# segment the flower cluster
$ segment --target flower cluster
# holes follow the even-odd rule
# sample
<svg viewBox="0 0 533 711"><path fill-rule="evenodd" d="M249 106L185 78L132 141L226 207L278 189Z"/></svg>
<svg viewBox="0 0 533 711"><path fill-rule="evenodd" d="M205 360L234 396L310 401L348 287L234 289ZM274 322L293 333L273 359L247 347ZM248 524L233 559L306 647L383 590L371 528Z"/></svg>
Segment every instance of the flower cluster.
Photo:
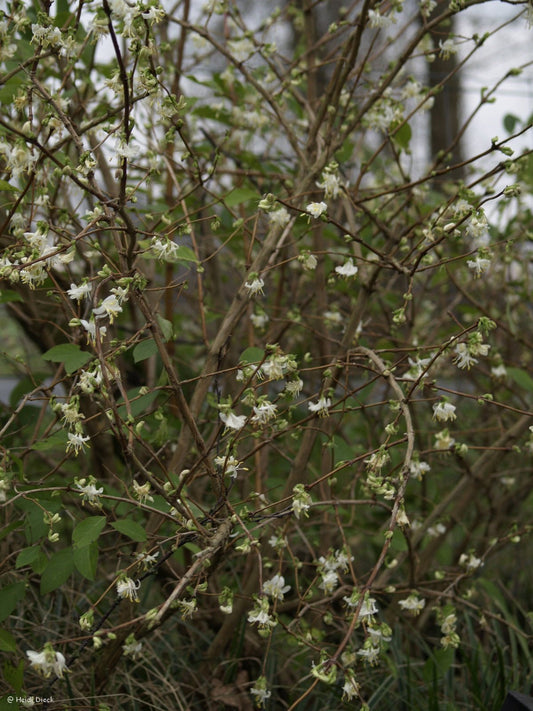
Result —
<svg viewBox="0 0 533 711"><path fill-rule="evenodd" d="M456 407L445 399L433 405L433 419L444 422L450 420L452 421L456 419Z"/></svg>
<svg viewBox="0 0 533 711"><path fill-rule="evenodd" d="M25 652L30 661L31 667L40 673L43 677L48 678L53 674L57 677L62 678L65 671L68 671L65 658L63 654L55 651L50 643L46 643L41 653L30 650Z"/></svg>
<svg viewBox="0 0 533 711"><path fill-rule="evenodd" d="M297 519L299 519L302 515L306 516L312 502L311 496L306 490L304 484L297 484L293 490L293 496L292 509Z"/></svg>
<svg viewBox="0 0 533 711"><path fill-rule="evenodd" d="M264 582L263 587L263 593L274 600L283 600L284 596L291 588L289 585L285 585L285 580L283 576L279 574L275 574L270 580Z"/></svg>
<svg viewBox="0 0 533 711"><path fill-rule="evenodd" d="M258 625L259 629L265 631L277 625L277 621L270 613L268 598L264 596L260 597L255 596L255 603L253 608L248 615L248 622Z"/></svg>
<svg viewBox="0 0 533 711"><path fill-rule="evenodd" d="M425 599L419 597L416 591L413 591L408 597L399 601L398 604L402 609L408 612L414 616L416 616L424 609L425 605Z"/></svg>
<svg viewBox="0 0 533 711"><path fill-rule="evenodd" d="M454 609L451 605L447 605L443 608L436 608L437 623L439 624L442 635L441 640L441 644L444 649L452 648L457 648L460 643L460 638L456 630L457 622L457 617Z"/></svg>
<svg viewBox="0 0 533 711"><path fill-rule="evenodd" d="M123 576L116 582L116 589L118 597L122 599L127 599L133 602L139 602L139 598L137 592L140 587L140 581L136 582L129 577Z"/></svg>
<svg viewBox="0 0 533 711"><path fill-rule="evenodd" d="M74 479L75 487L82 497L82 500L85 501L95 508L101 508L100 497L103 492L103 487L98 488L96 487L97 481L92 475L88 478Z"/></svg>
<svg viewBox="0 0 533 711"><path fill-rule="evenodd" d="M335 550L327 555L326 557L322 556L318 559L317 567L317 571L320 577L319 587L323 590L326 595L330 594L338 587L340 580L339 571L347 572L349 564L353 557L348 555L345 550Z"/></svg>

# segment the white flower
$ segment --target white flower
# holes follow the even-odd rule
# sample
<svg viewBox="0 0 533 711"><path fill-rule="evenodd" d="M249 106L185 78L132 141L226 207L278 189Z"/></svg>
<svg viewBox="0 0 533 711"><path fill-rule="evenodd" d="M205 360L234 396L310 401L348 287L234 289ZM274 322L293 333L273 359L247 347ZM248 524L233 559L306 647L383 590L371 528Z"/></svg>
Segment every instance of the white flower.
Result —
<svg viewBox="0 0 533 711"><path fill-rule="evenodd" d="M47 657L46 652L37 652L30 650L26 651L26 653L30 661L32 667L44 676L50 676L51 670L49 670L49 662L47 661Z"/></svg>
<svg viewBox="0 0 533 711"><path fill-rule="evenodd" d="M136 640L133 635L130 634L122 648L124 656L129 656L133 659L137 659L140 655L142 648L142 642Z"/></svg>
<svg viewBox="0 0 533 711"><path fill-rule="evenodd" d="M263 584L263 592L267 595L276 600L283 600L284 596L291 588L291 586L285 584L285 580L283 576L277 573L271 580L267 581Z"/></svg>
<svg viewBox="0 0 533 711"><path fill-rule="evenodd" d="M318 261L315 255L305 250L298 258L302 265L305 271L312 271L316 269Z"/></svg>
<svg viewBox="0 0 533 711"><path fill-rule="evenodd" d="M279 552L283 549L287 547L288 543L286 538L282 536L273 534L268 541L269 545Z"/></svg>
<svg viewBox="0 0 533 711"><path fill-rule="evenodd" d="M471 355L469 351L468 345L465 343L460 343L456 345L455 350L456 356L453 361L459 369L468 369L479 361Z"/></svg>
<svg viewBox="0 0 533 711"><path fill-rule="evenodd" d="M376 664L379 658L380 648L370 645L358 650L357 655L361 657L368 663L372 665Z"/></svg>
<svg viewBox="0 0 533 711"><path fill-rule="evenodd" d="M269 605L267 597L264 597L256 601L256 606L248 613L248 620L251 624L256 623L263 629L276 626L277 622L269 613Z"/></svg>
<svg viewBox="0 0 533 711"><path fill-rule="evenodd" d="M390 627L385 623L381 623L380 625L375 627L371 626L367 627L370 637L374 643L389 643L392 639L392 631Z"/></svg>
<svg viewBox="0 0 533 711"><path fill-rule="evenodd" d="M187 600L179 600L177 604L181 612L182 618L187 619L193 615L197 608L197 602L195 598Z"/></svg>
<svg viewBox="0 0 533 711"><path fill-rule="evenodd" d="M178 246L168 238L164 238L154 237L151 242L150 250L158 260L171 262L176 260L178 255Z"/></svg>
<svg viewBox="0 0 533 711"><path fill-rule="evenodd" d="M473 554L467 554L462 553L459 559L459 565L466 567L467 572L472 572L483 565L482 559L478 558Z"/></svg>
<svg viewBox="0 0 533 711"><path fill-rule="evenodd" d="M457 53L458 49L456 44L453 39L448 38L450 39L442 40L439 43L440 53L439 51L440 56L444 59L449 59L450 56Z"/></svg>
<svg viewBox="0 0 533 711"><path fill-rule="evenodd" d="M421 0L421 12L423 16L427 18L432 12L435 8L438 3L433 0Z"/></svg>
<svg viewBox="0 0 533 711"><path fill-rule="evenodd" d="M78 383L81 391L87 394L93 393L103 382L103 374L99 365L90 371L81 370Z"/></svg>
<svg viewBox="0 0 533 711"><path fill-rule="evenodd" d="M227 43L228 48L231 53L233 58L238 62L245 62L255 51L255 47L253 43L250 39L244 37L239 39L229 40Z"/></svg>
<svg viewBox="0 0 533 711"><path fill-rule="evenodd" d="M229 475L232 478L236 478L238 473L240 470L247 471L247 468L243 467L241 462L232 456L219 456L214 458L215 465L223 469L224 473Z"/></svg>
<svg viewBox="0 0 533 711"><path fill-rule="evenodd" d="M266 423L276 416L277 409L276 405L268 401L266 401L256 406L254 406L253 409L254 414L251 419L252 422L259 424L264 424Z"/></svg>
<svg viewBox="0 0 533 711"><path fill-rule="evenodd" d="M338 266L335 268L335 272L340 275L344 277L350 277L355 276L358 272L358 267L353 264L352 258L349 258L342 266Z"/></svg>
<svg viewBox="0 0 533 711"><path fill-rule="evenodd" d="M322 574L322 578L319 587L324 590L325 594L329 594L335 590L339 584L339 578L337 573L333 570L329 570Z"/></svg>
<svg viewBox="0 0 533 711"><path fill-rule="evenodd" d="M425 606L425 599L419 598L416 593L412 593L408 598L399 601L399 605L402 609L407 611L414 615L418 615Z"/></svg>
<svg viewBox="0 0 533 711"><path fill-rule="evenodd" d="M149 569L149 568L157 563L157 559L160 553L156 551L156 552L152 554L148 554L144 552L138 552L135 554L136 562L143 566L144 571Z"/></svg>
<svg viewBox="0 0 533 711"><path fill-rule="evenodd" d="M266 313L253 313L250 315L250 319L255 328L261 329L265 328L268 323L269 319Z"/></svg>
<svg viewBox="0 0 533 711"><path fill-rule="evenodd" d="M369 10L368 15L369 24L371 28L386 28L390 26L397 21L393 14L389 16L381 15L379 11L373 10Z"/></svg>
<svg viewBox="0 0 533 711"><path fill-rule="evenodd" d="M96 481L91 475L88 482L85 478L79 480L75 480L75 486L81 495L83 500L94 506L99 506L99 498L103 491L103 486L97 489L95 485Z"/></svg>
<svg viewBox="0 0 533 711"><path fill-rule="evenodd" d="M70 299L75 300L79 302L84 298L88 298L91 294L92 290L90 283L85 283L77 286L71 282L71 288L67 292Z"/></svg>
<svg viewBox="0 0 533 711"><path fill-rule="evenodd" d="M297 484L293 490L293 499L292 508L296 518L300 518L302 513L306 515L312 502L311 496L309 494L305 489L304 484Z"/></svg>
<svg viewBox="0 0 533 711"><path fill-rule="evenodd" d="M390 456L386 450L382 447L372 454L369 458L364 460L368 470L374 472L380 472L384 465L390 460Z"/></svg>
<svg viewBox="0 0 533 711"><path fill-rule="evenodd" d="M320 216L327 211L327 204L324 202L311 202L306 207L306 212L316 219L320 217Z"/></svg>
<svg viewBox="0 0 533 711"><path fill-rule="evenodd" d="M151 24L160 22L165 16L165 11L159 4L149 6L148 9L141 13L141 16L145 19Z"/></svg>
<svg viewBox="0 0 533 711"><path fill-rule="evenodd" d="M351 672L347 672L344 684L342 688L343 693L342 697L343 701L350 701L354 699L359 695L360 689L360 685L356 682L355 678Z"/></svg>
<svg viewBox="0 0 533 711"><path fill-rule="evenodd" d="M76 456L87 446L89 446L85 444L90 440L90 436L84 436L79 433L74 433L68 432L68 440L66 448L66 454L72 450Z"/></svg>
<svg viewBox="0 0 533 711"><path fill-rule="evenodd" d="M322 397L315 403L312 402L308 403L308 408L311 413L316 413L322 417L328 416L328 410L331 406L331 398Z"/></svg>
<svg viewBox="0 0 533 711"><path fill-rule="evenodd" d="M333 172L329 172L324 171L322 174L322 182L316 185L321 188L325 191L325 195L326 199L332 198L336 198L339 194L341 189L339 178L337 174Z"/></svg>
<svg viewBox="0 0 533 711"><path fill-rule="evenodd" d="M442 401L433 405L433 419L440 421L446 421L450 420L452 421L456 419L456 415L455 413L456 407L452 404L446 401Z"/></svg>
<svg viewBox="0 0 533 711"><path fill-rule="evenodd" d="M418 357L414 360L408 357L408 362L410 367L408 371L405 373L404 378L411 380L417 380L426 373L426 369L433 357L423 358L423 359Z"/></svg>
<svg viewBox="0 0 533 711"><path fill-rule="evenodd" d="M132 602L139 602L137 591L140 587L140 583L138 580L137 583L132 579L128 577L124 577L118 581L116 585L117 595L122 599L128 599Z"/></svg>
<svg viewBox="0 0 533 711"><path fill-rule="evenodd" d="M93 315L97 318L109 317L111 323L113 323L115 317L122 312L122 308L116 295L117 294L111 294L106 297L98 308L93 309Z"/></svg>
<svg viewBox="0 0 533 711"><path fill-rule="evenodd" d="M7 501L7 492L9 491L10 487L10 483L8 479L2 477L1 479L0 477L0 503L3 503Z"/></svg>
<svg viewBox="0 0 533 711"><path fill-rule="evenodd" d="M285 207L282 207L269 213L269 221L274 224L280 227L284 227L288 223L290 219L290 215Z"/></svg>
<svg viewBox="0 0 533 711"><path fill-rule="evenodd" d="M264 706L266 701L271 697L271 691L267 689L267 679L263 676L259 677L250 691L251 694L256 697L256 704L259 706Z"/></svg>
<svg viewBox="0 0 533 711"><path fill-rule="evenodd" d="M440 523L439 523L434 526L430 526L427 530L427 534L431 537L439 537L437 536L442 535L446 532L446 528L444 524Z"/></svg>
<svg viewBox="0 0 533 711"><path fill-rule="evenodd" d="M136 481L134 479L133 484L134 496L140 503L153 502L154 500L150 493L151 485L149 481L148 481L141 485Z"/></svg>
<svg viewBox="0 0 533 711"><path fill-rule="evenodd" d="M47 643L42 652L37 652L30 650L25 652L30 661L32 667L45 677L49 677L54 674L61 679L64 672L68 671L65 658L62 653L54 651L50 643Z"/></svg>
<svg viewBox="0 0 533 711"><path fill-rule="evenodd" d="M410 527L410 522L404 508L401 508L398 513L396 520L397 523L400 528L406 527Z"/></svg>
<svg viewBox="0 0 533 711"><path fill-rule="evenodd" d="M287 382L285 388L285 392L290 395L294 398L299 395L304 385L303 381L299 377L295 380L291 380Z"/></svg>
<svg viewBox="0 0 533 711"><path fill-rule="evenodd" d="M467 267L474 272L475 277L478 278L490 267L491 263L491 259L483 258L478 256L473 260L467 260Z"/></svg>
<svg viewBox="0 0 533 711"><path fill-rule="evenodd" d="M126 160L131 160L138 156L140 151L138 146L133 143L126 143L121 139L117 139L115 145L115 152L118 157L128 159Z"/></svg>
<svg viewBox="0 0 533 711"><path fill-rule="evenodd" d="M410 462L409 469L410 475L417 480L421 480L426 473L430 471L431 467L427 462L417 460L413 460Z"/></svg>
<svg viewBox="0 0 533 711"><path fill-rule="evenodd" d="M506 368L504 364L500 364L491 368L491 375L496 379L503 379L507 376L507 372Z"/></svg>
<svg viewBox="0 0 533 711"><path fill-rule="evenodd" d="M246 282L245 285L249 292L250 296L257 294L263 294L264 280L256 276L251 282Z"/></svg>
<svg viewBox="0 0 533 711"><path fill-rule="evenodd" d="M92 320L88 322L88 321L84 319L80 319L80 325L86 330L87 334L87 342L96 343L96 323ZM107 327L103 326L98 329L99 338L101 338L105 336L107 332Z"/></svg>
<svg viewBox="0 0 533 711"><path fill-rule="evenodd" d="M58 408L62 414L62 419L69 427L75 425L86 417L78 411L78 398L73 398L67 403L62 403Z"/></svg>
<svg viewBox="0 0 533 711"><path fill-rule="evenodd" d="M366 617L371 617L378 613L378 608L375 599L371 597L367 593L361 605L359 616L360 619ZM358 591L354 591L350 597L344 597L343 599L347 604L349 608L356 609L360 601L360 594Z"/></svg>
<svg viewBox="0 0 533 711"><path fill-rule="evenodd" d="M455 439L450 436L448 429L444 429L435 435L435 448L438 450L447 450L451 448L455 443Z"/></svg>
<svg viewBox="0 0 533 711"><path fill-rule="evenodd" d="M329 310L324 311L324 317L326 321L333 325L337 326L343 323L343 319L342 315L339 311Z"/></svg>
<svg viewBox="0 0 533 711"><path fill-rule="evenodd" d="M221 412L219 416L222 421L227 429L240 430L245 424L247 419L246 415L237 416L232 412L225 413Z"/></svg>
<svg viewBox="0 0 533 711"><path fill-rule="evenodd" d="M466 226L466 231L467 235L471 236L478 245L486 245L488 241L487 230L488 222L483 210L478 210L472 213Z"/></svg>

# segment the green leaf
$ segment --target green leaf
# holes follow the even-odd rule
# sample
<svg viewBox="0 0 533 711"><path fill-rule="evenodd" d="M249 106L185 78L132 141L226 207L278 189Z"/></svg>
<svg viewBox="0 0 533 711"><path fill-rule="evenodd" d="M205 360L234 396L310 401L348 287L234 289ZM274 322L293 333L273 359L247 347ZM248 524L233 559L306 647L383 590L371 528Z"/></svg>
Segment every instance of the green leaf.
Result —
<svg viewBox="0 0 533 711"><path fill-rule="evenodd" d="M12 104L14 98L24 83L24 76L20 73L12 77L2 84L0 91L0 103L6 105Z"/></svg>
<svg viewBox="0 0 533 711"><path fill-rule="evenodd" d="M112 528L125 535L134 541L138 542L142 542L146 541L147 537L146 531L144 529L140 524L131 520L125 519L111 523Z"/></svg>
<svg viewBox="0 0 533 711"><path fill-rule="evenodd" d="M430 659L428 659L423 668L422 673L424 679L428 685L432 683L434 679L444 676L451 667L454 661L455 651L452 647L447 649L437 649L432 655Z"/></svg>
<svg viewBox="0 0 533 711"><path fill-rule="evenodd" d="M256 347L249 347L242 352L239 358L239 362L245 364L249 364L262 362L264 360L265 354L264 350L260 348Z"/></svg>
<svg viewBox="0 0 533 711"><path fill-rule="evenodd" d="M503 123L504 127L508 134L512 134L516 126L520 121L519 117L513 114L507 114L504 116Z"/></svg>
<svg viewBox="0 0 533 711"><path fill-rule="evenodd" d="M401 531L397 529L394 531L391 542L390 550L392 555L400 552L408 551L408 547L407 542L405 537Z"/></svg>
<svg viewBox="0 0 533 711"><path fill-rule="evenodd" d="M23 298L21 294L13 290L6 289L1 291L0 292L0 303L23 302ZM6 181L0 181L0 190L2 190L1 184Z"/></svg>
<svg viewBox="0 0 533 711"><path fill-rule="evenodd" d="M15 566L16 569L30 565L35 562L39 558L40 552L40 546L36 545L23 549L18 555L16 559Z"/></svg>
<svg viewBox="0 0 533 711"><path fill-rule="evenodd" d="M352 156L354 148L354 142L346 140L338 151L335 152L335 157L337 161L341 164L346 163Z"/></svg>
<svg viewBox="0 0 533 711"><path fill-rule="evenodd" d="M68 0L58 0L56 8L55 27L63 28L72 15L69 11L69 5Z"/></svg>
<svg viewBox="0 0 533 711"><path fill-rule="evenodd" d="M72 549L69 547L56 552L51 557L41 577L40 590L42 596L60 587L70 576L74 570L74 566L72 553Z"/></svg>
<svg viewBox="0 0 533 711"><path fill-rule="evenodd" d="M0 698L0 711L20 711L20 707L18 701L13 701L13 697L10 695L5 695Z"/></svg>
<svg viewBox="0 0 533 711"><path fill-rule="evenodd" d="M14 637L6 630L0 628L0 651L9 652L16 652L16 642Z"/></svg>
<svg viewBox="0 0 533 711"><path fill-rule="evenodd" d="M0 540L1 540L7 536L12 531L22 527L22 522L20 521L13 521L13 522L9 524L4 528L0 532Z"/></svg>
<svg viewBox="0 0 533 711"><path fill-rule="evenodd" d="M9 400L10 406L14 409L18 404L21 398L28 393L39 387L39 386L48 376L48 374L34 372L31 377L23 377L11 392Z"/></svg>
<svg viewBox="0 0 533 711"><path fill-rule="evenodd" d="M5 663L3 669L5 680L14 690L19 695L22 688L24 673L24 660L20 660L19 664L16 667L8 662Z"/></svg>
<svg viewBox="0 0 533 711"><path fill-rule="evenodd" d="M4 621L15 609L18 603L24 598L26 586L26 582L17 582L6 586L0 590L0 622Z"/></svg>
<svg viewBox="0 0 533 711"><path fill-rule="evenodd" d="M172 322L158 315L157 318L158 323L163 335L165 342L170 341L173 337L174 331Z"/></svg>
<svg viewBox="0 0 533 711"><path fill-rule="evenodd" d="M106 522L106 516L95 516L93 517L88 517L76 525L72 534L72 541L74 548L81 548L89 545L97 540L105 526Z"/></svg>
<svg viewBox="0 0 533 711"><path fill-rule="evenodd" d="M259 201L260 197L255 190L245 187L233 189L225 198L224 201L227 207L231 207L254 200Z"/></svg>
<svg viewBox="0 0 533 711"><path fill-rule="evenodd" d="M412 131L410 126L408 123L404 123L400 128L395 131L392 137L394 141L399 147L405 151L407 151L409 147L410 142L412 135Z"/></svg>
<svg viewBox="0 0 533 711"><path fill-rule="evenodd" d="M15 186L11 185L8 181L2 180L0 178L0 191L8 191L17 192L20 190Z"/></svg>
<svg viewBox="0 0 533 711"><path fill-rule="evenodd" d="M157 345L153 339L149 339L142 341L135 346L133 350L133 359L135 363L137 363L145 360L156 354L158 351Z"/></svg>
<svg viewBox="0 0 533 711"><path fill-rule="evenodd" d="M128 391L127 394L130 405L131 416L136 417L144 413L152 404L156 399L158 395L158 391L152 391L142 395L139 395L141 388L135 388ZM118 412L122 418L127 418L128 413L122 397L118 405Z"/></svg>
<svg viewBox="0 0 533 711"><path fill-rule="evenodd" d="M508 367L507 370L508 373L517 385L523 389L529 392L533 392L533 378L525 371L519 368L512 367Z"/></svg>
<svg viewBox="0 0 533 711"><path fill-rule="evenodd" d="M59 449L64 450L67 442L67 433L63 428L53 433L48 437L46 439L35 442L31 448L36 451L46 451L54 449Z"/></svg>
<svg viewBox="0 0 533 711"><path fill-rule="evenodd" d="M73 561L76 568L85 578L91 581L95 579L99 551L97 541L89 545L79 548L73 547Z"/></svg>
<svg viewBox="0 0 533 711"><path fill-rule="evenodd" d="M198 260L192 249L183 245L179 245L175 251L175 259L178 261L184 261L186 262L191 261L197 264Z"/></svg>
<svg viewBox="0 0 533 711"><path fill-rule="evenodd" d="M42 355L43 359L49 361L63 363L66 371L69 375L80 368L93 358L92 354L86 351L82 351L78 345L68 343L58 345L51 348Z"/></svg>

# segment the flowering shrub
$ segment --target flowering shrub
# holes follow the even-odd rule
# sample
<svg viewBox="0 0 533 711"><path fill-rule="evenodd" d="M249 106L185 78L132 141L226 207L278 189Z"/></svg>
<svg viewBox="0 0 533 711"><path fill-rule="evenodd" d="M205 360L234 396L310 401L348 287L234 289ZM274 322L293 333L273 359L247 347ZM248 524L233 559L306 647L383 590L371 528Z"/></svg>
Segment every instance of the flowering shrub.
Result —
<svg viewBox="0 0 533 711"><path fill-rule="evenodd" d="M509 114L503 138L493 138L483 153L454 160L457 144L472 115L436 156L423 147L433 102L457 71L498 35L455 37L450 24L473 3L292 3L255 6L223 0L200 3L125 0L34 2L10 1L0 20L0 144L2 247L0 266L4 329L17 338L2 354L3 366L18 382L1 409L2 580L0 646L7 654L2 693L19 709L38 696L43 708L342 708L383 708L428 708L427 699L499 709L507 684L526 685L529 663L516 664L516 648L530 659L527 599L532 587L512 563L530 557L532 417L530 248L532 168L529 121ZM498 648L498 684L480 686L476 662L490 667ZM435 60L451 64L437 84L429 80L428 67ZM531 5L515 3L511 22L523 27ZM503 82L483 91L476 114Z"/></svg>

